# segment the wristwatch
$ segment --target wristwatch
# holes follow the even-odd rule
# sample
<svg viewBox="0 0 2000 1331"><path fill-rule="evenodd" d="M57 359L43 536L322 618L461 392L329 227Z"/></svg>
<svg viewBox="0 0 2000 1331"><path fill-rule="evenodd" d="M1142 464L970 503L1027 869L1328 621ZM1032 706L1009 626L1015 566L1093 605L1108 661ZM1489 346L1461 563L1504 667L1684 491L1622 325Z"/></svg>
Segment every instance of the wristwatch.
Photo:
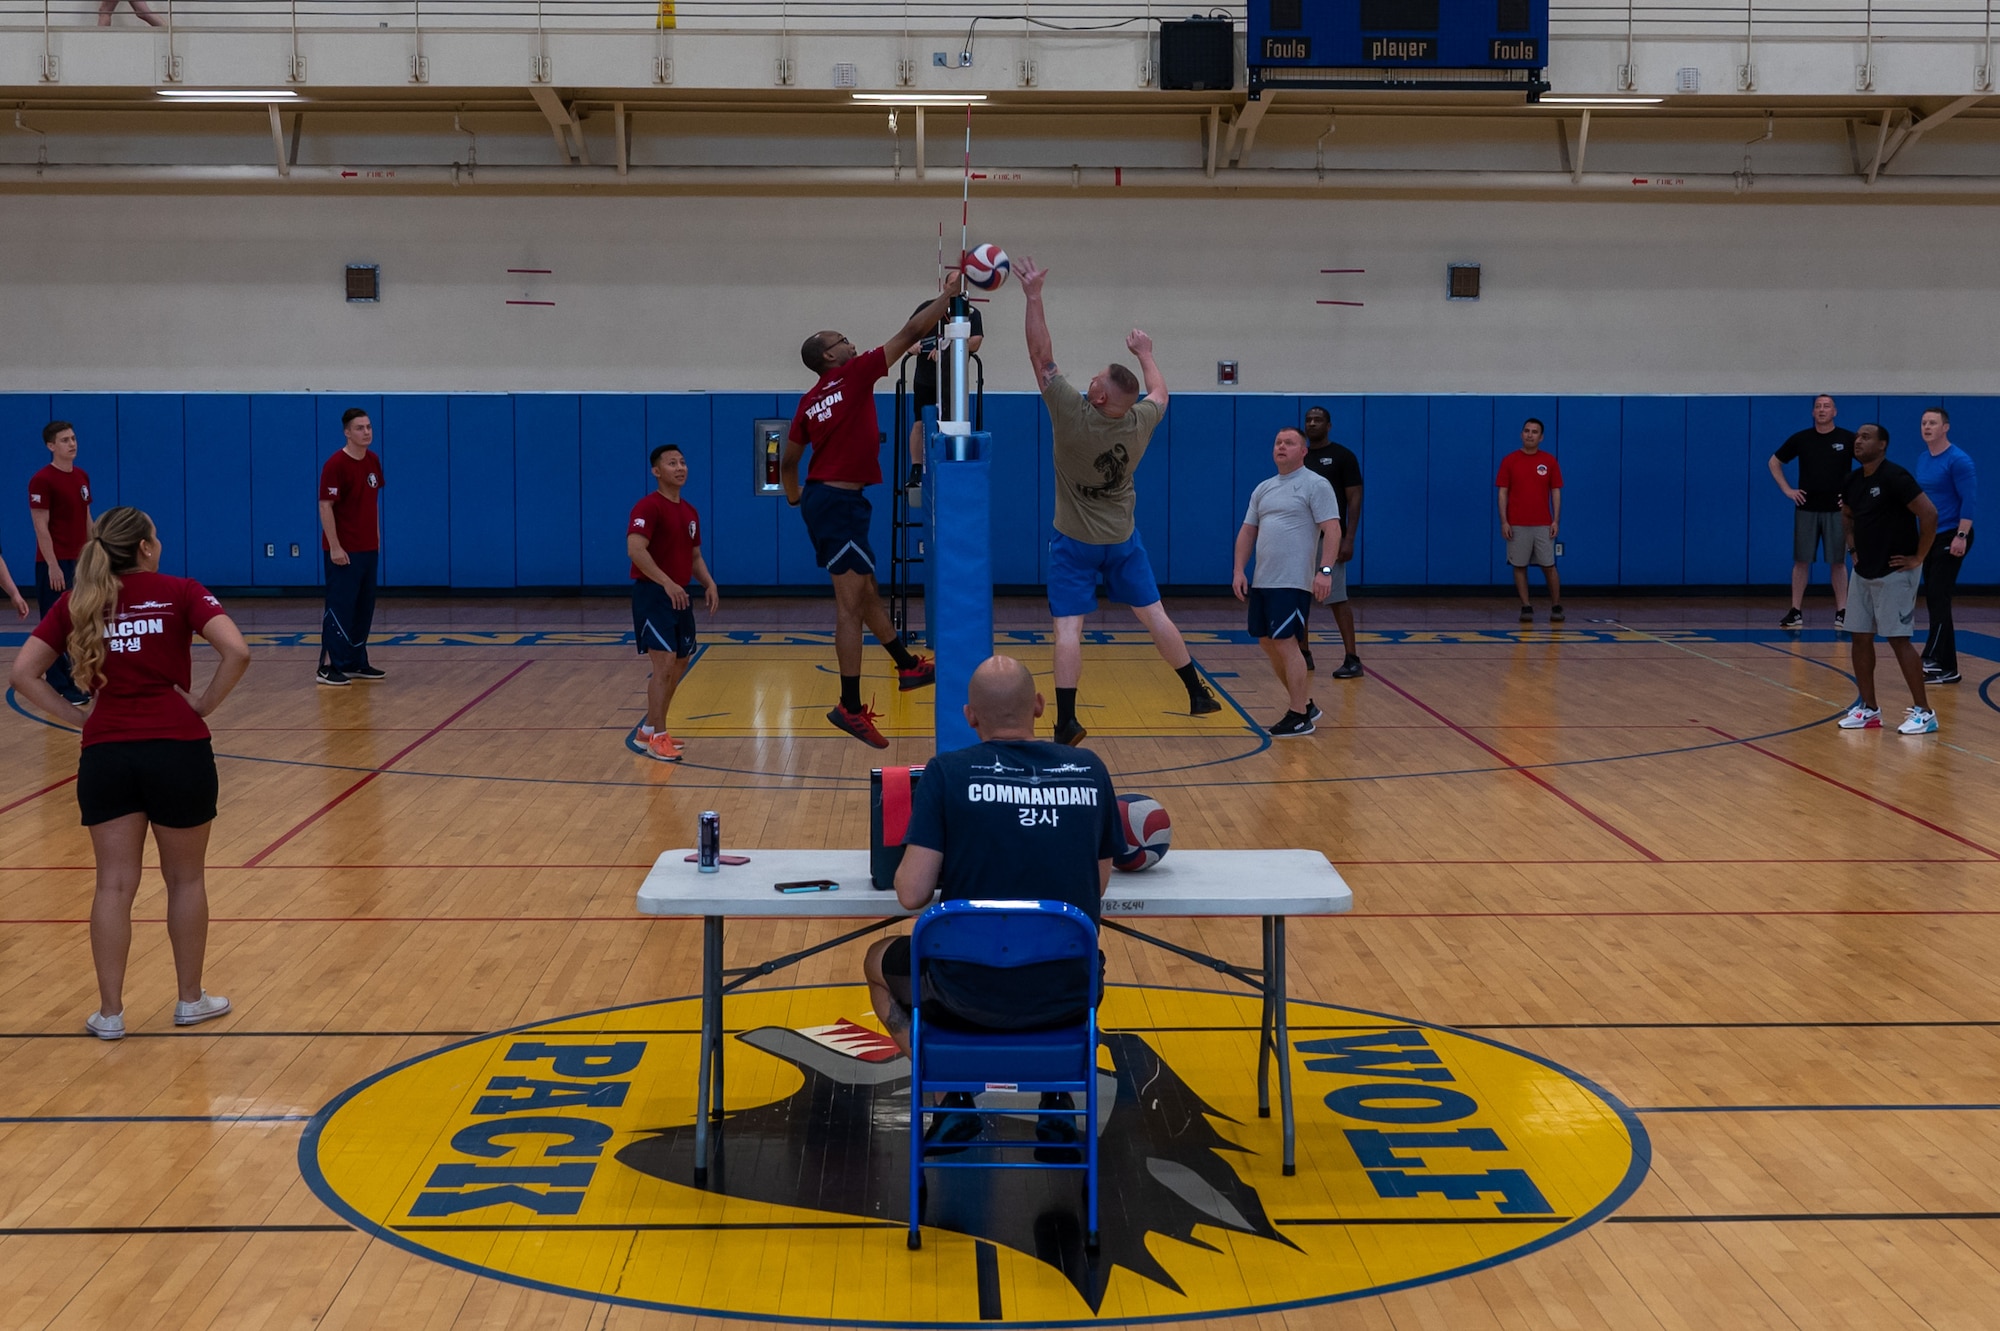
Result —
<svg viewBox="0 0 2000 1331"><path fill-rule="evenodd" d="M1334 567L1330 566L1321 566L1318 571L1321 575L1330 577L1334 575L1335 571Z"/></svg>

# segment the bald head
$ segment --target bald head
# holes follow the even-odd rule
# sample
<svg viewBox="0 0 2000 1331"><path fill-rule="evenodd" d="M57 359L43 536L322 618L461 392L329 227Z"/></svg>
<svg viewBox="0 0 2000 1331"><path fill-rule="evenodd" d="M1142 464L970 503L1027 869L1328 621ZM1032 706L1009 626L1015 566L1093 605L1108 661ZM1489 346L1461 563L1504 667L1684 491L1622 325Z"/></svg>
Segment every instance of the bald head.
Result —
<svg viewBox="0 0 2000 1331"><path fill-rule="evenodd" d="M975 670L969 683L965 712L967 720L983 740L1032 738L1034 722L1043 710L1043 700L1037 691L1031 673L1020 661L1004 655L993 655Z"/></svg>

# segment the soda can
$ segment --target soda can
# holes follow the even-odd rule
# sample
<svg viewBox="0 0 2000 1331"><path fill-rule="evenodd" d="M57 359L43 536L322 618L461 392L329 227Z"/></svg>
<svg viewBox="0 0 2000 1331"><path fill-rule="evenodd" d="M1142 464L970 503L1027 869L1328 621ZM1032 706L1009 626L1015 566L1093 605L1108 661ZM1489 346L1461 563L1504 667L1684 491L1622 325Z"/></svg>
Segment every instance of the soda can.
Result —
<svg viewBox="0 0 2000 1331"><path fill-rule="evenodd" d="M700 816L697 862L699 872L706 873L719 872L721 848L719 813L713 811L705 811Z"/></svg>

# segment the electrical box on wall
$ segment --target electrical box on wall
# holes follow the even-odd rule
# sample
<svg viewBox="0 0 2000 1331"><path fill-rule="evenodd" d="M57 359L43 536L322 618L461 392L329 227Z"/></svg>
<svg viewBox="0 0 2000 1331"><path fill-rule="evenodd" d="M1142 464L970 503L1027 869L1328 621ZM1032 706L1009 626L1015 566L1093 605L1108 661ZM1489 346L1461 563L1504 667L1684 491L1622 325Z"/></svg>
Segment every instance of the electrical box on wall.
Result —
<svg viewBox="0 0 2000 1331"><path fill-rule="evenodd" d="M758 419L753 422L753 447L755 455L755 493L762 495L784 495L781 478L781 462L784 445L789 433L790 421L785 419Z"/></svg>
<svg viewBox="0 0 2000 1331"><path fill-rule="evenodd" d="M1447 269L1447 299L1457 301L1475 301L1480 298L1481 280L1481 267L1477 264L1448 264Z"/></svg>
<svg viewBox="0 0 2000 1331"><path fill-rule="evenodd" d="M379 264L348 264L345 270L345 300L350 303L379 303Z"/></svg>

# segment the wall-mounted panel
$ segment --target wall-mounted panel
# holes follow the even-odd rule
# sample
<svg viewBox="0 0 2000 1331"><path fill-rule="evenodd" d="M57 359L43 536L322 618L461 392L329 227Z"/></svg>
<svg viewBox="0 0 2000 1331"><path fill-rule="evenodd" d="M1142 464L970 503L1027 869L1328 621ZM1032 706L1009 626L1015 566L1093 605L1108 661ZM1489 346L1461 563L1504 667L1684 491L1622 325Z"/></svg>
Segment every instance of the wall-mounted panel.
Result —
<svg viewBox="0 0 2000 1331"><path fill-rule="evenodd" d="M182 394L122 394L117 402L118 444L117 492L122 502L142 509L153 519L162 544L160 572L186 577L186 535L188 506ZM208 500L202 495L195 502L205 508Z"/></svg>
<svg viewBox="0 0 2000 1331"><path fill-rule="evenodd" d="M383 542L379 573L381 584L408 587L444 587L451 583L449 409L446 394L395 394L382 397L374 422L384 481L380 504Z"/></svg>
<svg viewBox="0 0 2000 1331"><path fill-rule="evenodd" d="M1686 400L1680 397L1634 396L1623 398L1619 504L1620 541L1619 578L1623 585L1675 586L1684 582L1684 527L1689 498L1686 492L1689 477ZM1703 505L1723 500L1705 489L1694 501Z"/></svg>
<svg viewBox="0 0 2000 1331"><path fill-rule="evenodd" d="M515 563L516 473L516 441L513 398L504 394L453 394L448 403L448 430L451 585L464 588L519 586Z"/></svg>
<svg viewBox="0 0 2000 1331"><path fill-rule="evenodd" d="M1234 540L1241 525L1242 512L1234 502L1235 442L1235 399L1225 394L1175 396L1163 427L1171 430L1172 447L1166 458L1170 482L1171 548L1167 560L1154 553L1156 576L1167 582L1186 585L1227 585L1232 573Z"/></svg>
<svg viewBox="0 0 2000 1331"><path fill-rule="evenodd" d="M517 394L514 398L516 509L516 575L519 586L573 588L581 584L581 409L579 396L567 394Z"/></svg>
<svg viewBox="0 0 2000 1331"><path fill-rule="evenodd" d="M1366 501L1373 534L1367 564L1368 581L1375 585L1421 585L1427 580L1429 399L1422 396L1370 396L1365 399L1363 433L1366 449Z"/></svg>
<svg viewBox="0 0 2000 1331"><path fill-rule="evenodd" d="M210 586L247 586L255 582L255 566L262 561L262 548L253 545L253 519L250 396L235 394L189 394L181 397L185 450L185 488L190 500L186 539L186 574Z"/></svg>
<svg viewBox="0 0 2000 1331"><path fill-rule="evenodd" d="M1692 397L1685 400L1686 415L1687 475L1690 481L1683 523L1683 565L1685 582L1692 586L1737 586L1747 581L1748 507L1769 497L1780 498L1769 484L1757 486L1751 465L1752 451L1749 434L1749 399L1744 397Z"/></svg>
<svg viewBox="0 0 2000 1331"><path fill-rule="evenodd" d="M778 535L781 522L795 527L797 539L804 540L803 521L782 495L761 495L756 492L759 459L753 445L753 421L779 416L777 395L724 393L711 395L713 500L712 541L704 539L712 572L721 585L765 586L778 584Z"/></svg>
<svg viewBox="0 0 2000 1331"><path fill-rule="evenodd" d="M1046 521L1039 505L1039 445L1036 417L1044 412L1040 397L1025 393L989 393L985 400L985 425L992 438L989 473L992 496L992 574L996 585L1031 585L1040 581L1038 550L1045 538Z"/></svg>
<svg viewBox="0 0 2000 1331"><path fill-rule="evenodd" d="M1561 398L1557 423L1552 427L1548 445L1561 464L1564 481L1558 539L1565 549L1557 564L1560 576L1571 584L1600 586L1617 583L1620 575L1620 500L1622 401L1615 397L1579 396Z"/></svg>
<svg viewBox="0 0 2000 1331"><path fill-rule="evenodd" d="M314 397L307 394L254 394L250 400L250 460L253 584L266 587L310 586L322 583L321 530L317 500L319 470Z"/></svg>
<svg viewBox="0 0 2000 1331"><path fill-rule="evenodd" d="M584 586L625 586L630 580L630 564L626 554L626 534L632 505L656 486L646 460L652 446L671 442L680 446L688 458L689 480L682 497L694 505L705 528L710 516L709 487L707 401L701 394L664 395L660 409L661 437L655 442L647 436L655 397L617 394L584 394L580 400L580 514L581 576ZM699 409L699 447L680 424L672 403L676 397Z"/></svg>

